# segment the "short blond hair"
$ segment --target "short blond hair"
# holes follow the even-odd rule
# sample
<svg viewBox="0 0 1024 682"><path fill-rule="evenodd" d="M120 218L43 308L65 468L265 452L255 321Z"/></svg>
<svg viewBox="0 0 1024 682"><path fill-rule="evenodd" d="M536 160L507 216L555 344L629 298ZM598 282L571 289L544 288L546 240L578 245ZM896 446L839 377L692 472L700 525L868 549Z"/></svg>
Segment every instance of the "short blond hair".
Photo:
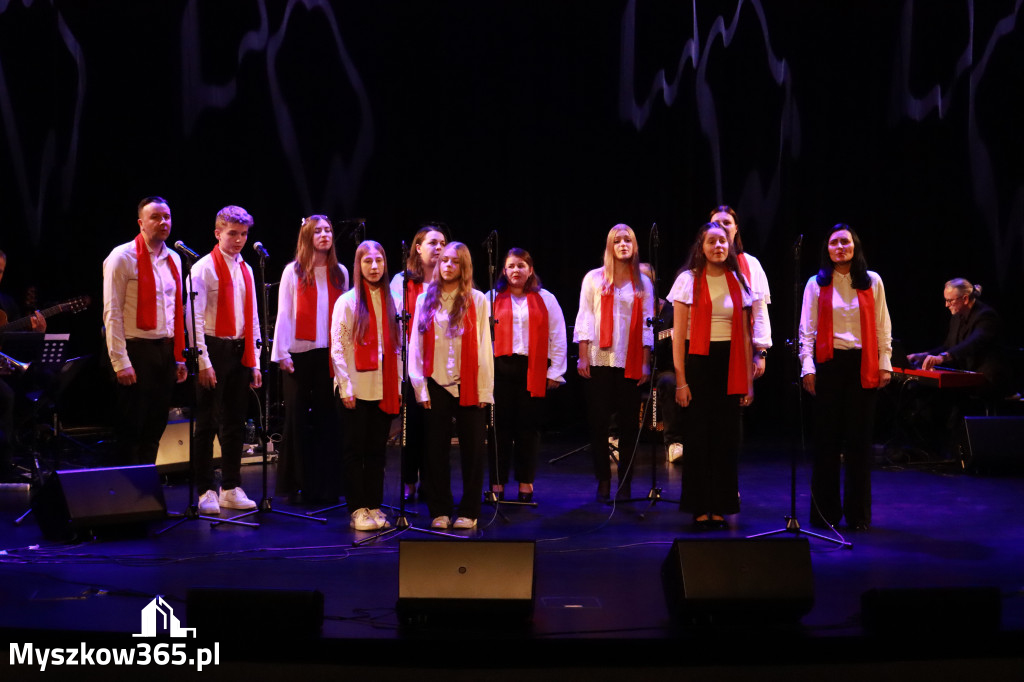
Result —
<svg viewBox="0 0 1024 682"><path fill-rule="evenodd" d="M244 225L251 227L254 221L251 215L243 207L232 205L227 205L218 212L215 223L215 229L222 229L231 223Z"/></svg>

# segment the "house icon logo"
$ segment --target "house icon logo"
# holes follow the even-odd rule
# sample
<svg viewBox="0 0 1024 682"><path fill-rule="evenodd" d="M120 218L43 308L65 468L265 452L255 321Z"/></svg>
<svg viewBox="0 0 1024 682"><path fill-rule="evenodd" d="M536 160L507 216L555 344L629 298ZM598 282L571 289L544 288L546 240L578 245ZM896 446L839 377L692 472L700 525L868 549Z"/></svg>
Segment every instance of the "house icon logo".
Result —
<svg viewBox="0 0 1024 682"><path fill-rule="evenodd" d="M165 635L176 638L196 637L196 628L181 628L179 619L174 615L173 608L163 600L162 595L157 595L141 610L141 633L133 634L133 637L155 637Z"/></svg>

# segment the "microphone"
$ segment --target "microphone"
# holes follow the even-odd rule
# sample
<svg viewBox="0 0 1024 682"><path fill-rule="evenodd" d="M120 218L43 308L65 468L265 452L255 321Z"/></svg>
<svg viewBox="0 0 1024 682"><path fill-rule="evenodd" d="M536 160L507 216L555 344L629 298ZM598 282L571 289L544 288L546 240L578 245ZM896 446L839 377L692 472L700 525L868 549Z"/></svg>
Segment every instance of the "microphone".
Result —
<svg viewBox="0 0 1024 682"><path fill-rule="evenodd" d="M265 258L269 258L268 252L261 242L257 241L253 243L253 248L261 257Z"/></svg>
<svg viewBox="0 0 1024 682"><path fill-rule="evenodd" d="M197 252L188 247L183 241L179 240L174 243L173 248L179 252L182 255L192 260L199 260L200 256Z"/></svg>
<svg viewBox="0 0 1024 682"><path fill-rule="evenodd" d="M485 239L481 245L490 249L493 248L497 241L497 230L492 230Z"/></svg>
<svg viewBox="0 0 1024 682"><path fill-rule="evenodd" d="M650 237L651 245L656 248L660 245L659 235L656 222L652 224L650 233Z"/></svg>

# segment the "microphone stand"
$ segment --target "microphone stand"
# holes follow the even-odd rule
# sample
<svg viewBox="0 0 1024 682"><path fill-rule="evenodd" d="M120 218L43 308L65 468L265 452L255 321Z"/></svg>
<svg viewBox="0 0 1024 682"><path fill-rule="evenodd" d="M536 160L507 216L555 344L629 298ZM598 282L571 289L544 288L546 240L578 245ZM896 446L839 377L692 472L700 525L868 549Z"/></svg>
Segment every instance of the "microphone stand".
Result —
<svg viewBox="0 0 1024 682"><path fill-rule="evenodd" d="M668 502L678 505L679 501L664 498L657 479L658 463L658 444L652 440L650 444L651 466L651 487L646 497L621 500L611 499L609 503L648 501L647 507L638 515L642 521L648 512L659 502ZM653 329L659 317L659 274L658 259L659 237L656 223L653 223L650 233L650 261L654 275L652 284L655 313L653 317L645 320L645 324ZM657 425L657 390L656 386L657 368L657 334L655 334L651 350L650 375L650 388L647 403L644 408L644 415L650 415L650 428L655 432Z"/></svg>
<svg viewBox="0 0 1024 682"><path fill-rule="evenodd" d="M268 447L269 437L266 430L269 419L269 384L264 380L265 394L257 430L258 445L262 450L262 495L257 508L232 517L232 519L245 518L254 514L274 513L290 517L311 520L326 524L326 518L279 510L272 508L272 498L268 493ZM259 249L259 269L261 288L261 310L262 316L261 333L263 340L260 344L259 363L261 367L269 366L270 343L268 292L271 286L267 284L265 273L266 252Z"/></svg>
<svg viewBox="0 0 1024 682"><path fill-rule="evenodd" d="M199 514L195 487L195 466L193 457L195 432L196 391L198 387L198 359L200 351L197 346L195 335L196 326L195 319L195 301L197 294L194 289L192 277L192 268L195 259L185 253L182 259L183 269L183 281L186 295L190 303L188 307L192 325L183 329L189 345L183 351L188 377L191 381L192 390L185 390L188 397L189 437L188 502L185 512L168 512L169 518L179 518L175 522L154 534L160 535L187 521L201 520L210 521L212 527L220 523L225 523L254 528L260 527L258 523L245 522L232 519L220 519L216 517Z"/></svg>
<svg viewBox="0 0 1024 682"><path fill-rule="evenodd" d="M400 414L401 420L399 473L407 457L407 388L411 385L409 378L408 355L409 335L407 331L411 318L408 308L408 279L409 271L405 268L402 277L402 311L397 315L400 327L401 339L401 354L403 369L401 393L403 397ZM381 539L385 539L410 531L442 537L464 539L469 537L411 525L406 517L406 502L400 472L399 477L400 503L398 516L393 527L385 529L371 536L351 543L357 547ZM409 252L406 242L402 240L402 263L407 265ZM412 391L408 391L409 396Z"/></svg>
<svg viewBox="0 0 1024 682"><path fill-rule="evenodd" d="M803 391L800 376L801 365L799 357L800 341L799 333L800 313L802 306L802 292L800 288L800 269L803 234L800 234L793 248L793 286L794 318L791 338L787 342L790 352L790 356L796 365L796 375L797 410L799 421L800 446L799 451L801 458L806 457L806 443L803 410ZM798 451L793 448L791 456L790 484L791 502L790 514L785 517L786 525L782 528L748 536L748 540L788 533L798 537L802 535L832 543L846 549L852 549L852 543L842 538L834 538L802 529L797 518L796 503L797 498L796 483L798 459Z"/></svg>

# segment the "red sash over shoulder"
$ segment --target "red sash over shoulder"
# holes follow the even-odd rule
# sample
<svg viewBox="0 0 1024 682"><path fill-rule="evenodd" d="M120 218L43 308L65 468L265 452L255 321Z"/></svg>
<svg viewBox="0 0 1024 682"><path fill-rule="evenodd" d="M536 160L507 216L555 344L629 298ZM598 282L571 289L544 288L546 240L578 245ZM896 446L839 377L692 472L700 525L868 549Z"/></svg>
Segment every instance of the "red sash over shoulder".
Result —
<svg viewBox="0 0 1024 682"><path fill-rule="evenodd" d="M639 380L643 377L643 290L642 283L634 284L634 297L628 333L627 352L625 366L625 378ZM601 318L599 334L599 348L611 348L613 341L614 311L614 286L606 283L602 289L601 298Z"/></svg>
<svg viewBox="0 0 1024 682"><path fill-rule="evenodd" d="M748 373L749 361L744 340L743 303L740 283L733 272L726 272L726 279L733 308L731 324L730 349L727 389L727 395L746 395L749 390ZM689 353L697 355L708 355L710 348L710 334L712 311L712 305L705 268L701 273L699 284L699 295L695 295L691 312L692 323L690 331ZM695 277L695 294L697 281Z"/></svg>
<svg viewBox="0 0 1024 682"><path fill-rule="evenodd" d="M231 275L225 260L226 256L220 251L219 247L215 247L211 253L218 281L217 317L215 331L217 337L234 337L236 329L234 302L234 287ZM243 276L245 287L245 316L243 324L244 336L244 347L242 365L251 368L256 367L253 321L254 307L254 287L251 274L244 261L239 263Z"/></svg>
<svg viewBox="0 0 1024 682"><path fill-rule="evenodd" d="M138 285L137 294L136 327L143 330L155 330L157 321L155 275L150 253L141 232L134 241L137 264ZM174 357L177 362L184 362L184 331L180 274L172 257L168 253L168 266L175 280L174 331Z"/></svg>
<svg viewBox="0 0 1024 682"><path fill-rule="evenodd" d="M862 388L877 388L879 384L879 366L874 293L870 286L869 289L857 290L861 326L862 346L860 375ZM818 320L815 344L816 362L820 363L833 359L833 309L832 305L833 287L831 283L820 288L818 303Z"/></svg>
<svg viewBox="0 0 1024 682"><path fill-rule="evenodd" d="M477 383L478 375L478 340L475 305L470 291L466 310L462 320L462 341L460 361L459 400L461 406L475 406L479 404ZM435 328L436 322L432 319L427 331L423 332L422 342L423 368L423 376L425 380L433 375L433 367L435 340Z"/></svg>
<svg viewBox="0 0 1024 682"><path fill-rule="evenodd" d="M530 292L526 294L529 316L527 388L532 397L545 397L547 382L548 340L549 329L548 312L540 293ZM497 323L495 327L494 351L496 356L509 356L513 354L513 326L512 303L510 294L507 290L494 297L494 312Z"/></svg>

